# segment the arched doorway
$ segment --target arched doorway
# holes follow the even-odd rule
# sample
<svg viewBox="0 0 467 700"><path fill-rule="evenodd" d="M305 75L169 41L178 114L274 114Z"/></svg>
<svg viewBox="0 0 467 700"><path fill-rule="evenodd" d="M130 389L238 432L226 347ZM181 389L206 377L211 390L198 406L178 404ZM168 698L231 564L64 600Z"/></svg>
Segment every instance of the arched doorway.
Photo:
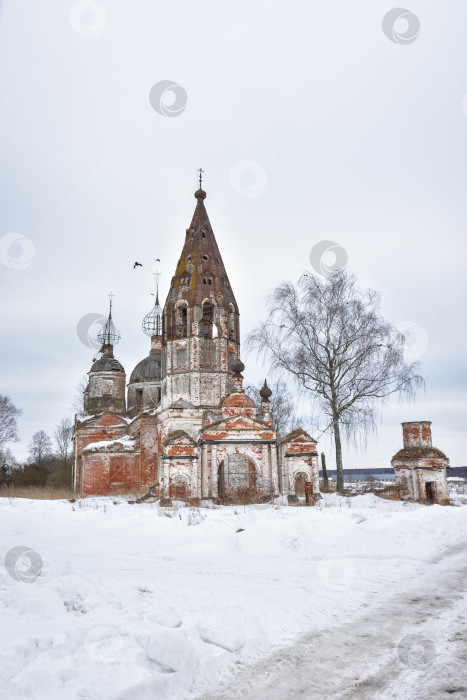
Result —
<svg viewBox="0 0 467 700"><path fill-rule="evenodd" d="M256 467L252 459L242 453L234 453L225 457L218 468L218 494L220 499L248 501L257 499L257 480Z"/></svg>
<svg viewBox="0 0 467 700"><path fill-rule="evenodd" d="M305 472L298 472L295 476L295 494L297 497L301 496L305 496L305 483L310 480Z"/></svg>

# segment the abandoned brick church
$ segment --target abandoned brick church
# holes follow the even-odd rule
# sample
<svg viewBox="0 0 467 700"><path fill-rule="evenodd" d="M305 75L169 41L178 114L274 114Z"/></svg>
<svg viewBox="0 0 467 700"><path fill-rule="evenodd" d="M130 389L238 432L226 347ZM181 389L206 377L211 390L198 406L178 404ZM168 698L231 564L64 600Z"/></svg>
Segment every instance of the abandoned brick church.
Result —
<svg viewBox="0 0 467 700"><path fill-rule="evenodd" d="M115 333L111 314L100 336L102 343L101 355L91 367L84 397L84 415L76 416L74 450L74 488L81 495L114 493L124 491L150 491L164 503L174 500L196 501L207 499L262 501L281 494L294 498L306 482L312 482L314 493L319 494L319 472L316 442L303 430L296 430L279 443L270 414L270 391L266 383L261 393L261 409L244 393L240 347L239 311L205 207L206 193L200 188L195 194L196 207L163 310L157 301L143 322L143 329L151 338L150 354L136 365L126 386L126 371L114 355Z"/></svg>

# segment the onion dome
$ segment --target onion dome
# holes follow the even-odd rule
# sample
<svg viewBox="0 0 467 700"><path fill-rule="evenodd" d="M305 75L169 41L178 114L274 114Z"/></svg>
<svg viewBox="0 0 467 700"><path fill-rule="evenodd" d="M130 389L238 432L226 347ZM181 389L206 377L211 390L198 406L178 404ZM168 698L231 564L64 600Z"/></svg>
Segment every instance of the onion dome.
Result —
<svg viewBox="0 0 467 700"><path fill-rule="evenodd" d="M264 384L262 388L259 392L263 402L269 402L269 399L272 394L272 390L268 387L266 379L265 378Z"/></svg>
<svg viewBox="0 0 467 700"><path fill-rule="evenodd" d="M231 366L231 368L235 375L239 375L245 368L245 366L243 362L238 358L238 359L234 360Z"/></svg>
<svg viewBox="0 0 467 700"><path fill-rule="evenodd" d="M162 373L161 352L157 350L151 350L150 355L138 363L134 369L130 377L130 383L141 382L153 382L160 381Z"/></svg>

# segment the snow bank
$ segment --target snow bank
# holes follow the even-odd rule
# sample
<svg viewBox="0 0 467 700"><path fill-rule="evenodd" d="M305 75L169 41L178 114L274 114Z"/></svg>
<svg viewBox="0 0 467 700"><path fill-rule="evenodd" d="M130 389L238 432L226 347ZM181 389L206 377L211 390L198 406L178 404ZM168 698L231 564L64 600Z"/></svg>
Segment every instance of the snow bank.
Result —
<svg viewBox="0 0 467 700"><path fill-rule="evenodd" d="M155 504L130 505L120 500L97 498L69 502L0 499L0 537L2 558L16 546L25 546L40 556L27 558L1 569L0 684L9 700L53 698L111 699L198 698L240 664L259 658L309 632L331 628L356 618L363 608L381 605L388 596L413 584L437 556L467 541L467 507L431 507L388 501L367 494L348 499L328 494L316 508L268 507L219 507L203 510L200 518L192 508L162 510Z"/></svg>

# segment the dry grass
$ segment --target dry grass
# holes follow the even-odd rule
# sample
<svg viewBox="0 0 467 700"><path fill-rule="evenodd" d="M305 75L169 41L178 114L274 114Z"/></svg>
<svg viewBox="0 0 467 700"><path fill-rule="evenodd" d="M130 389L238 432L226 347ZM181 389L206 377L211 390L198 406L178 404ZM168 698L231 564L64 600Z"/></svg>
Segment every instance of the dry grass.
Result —
<svg viewBox="0 0 467 700"><path fill-rule="evenodd" d="M39 500L52 500L75 499L77 494L69 487L58 487L56 488L48 486L23 486L5 485L0 490L0 498L25 498Z"/></svg>

